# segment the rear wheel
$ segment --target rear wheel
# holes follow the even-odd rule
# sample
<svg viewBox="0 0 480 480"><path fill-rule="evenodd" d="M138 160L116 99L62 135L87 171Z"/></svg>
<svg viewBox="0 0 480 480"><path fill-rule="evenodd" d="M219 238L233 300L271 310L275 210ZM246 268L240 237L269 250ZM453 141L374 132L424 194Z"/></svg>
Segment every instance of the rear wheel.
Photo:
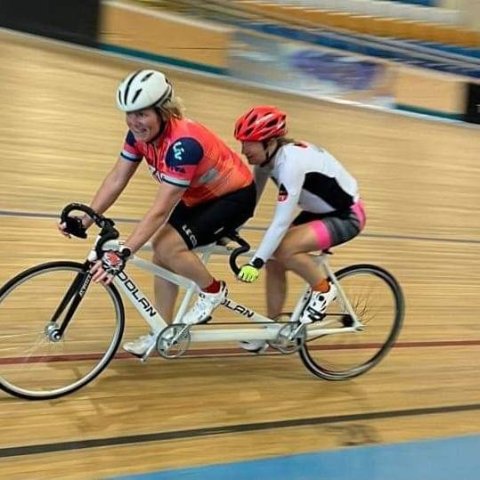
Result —
<svg viewBox="0 0 480 480"><path fill-rule="evenodd" d="M314 374L326 380L342 380L354 377L364 373L377 365L393 346L402 326L404 314L404 297L400 286L394 277L384 269L373 265L353 265L336 272L335 275L358 318L364 326L363 330L354 332L330 334L308 339L299 352L301 358L306 367ZM329 307L326 315L321 324L329 328L343 328L352 326L352 319L338 298ZM314 323L308 328L318 328L319 323Z"/></svg>
<svg viewBox="0 0 480 480"><path fill-rule="evenodd" d="M85 266L75 262L60 261L39 265L20 273L0 289L0 388L12 395L28 399L52 399L74 392L90 382L104 370L114 356L122 338L124 327L124 310L122 300L115 286L92 283L88 284ZM65 321L71 312L70 322Z"/></svg>

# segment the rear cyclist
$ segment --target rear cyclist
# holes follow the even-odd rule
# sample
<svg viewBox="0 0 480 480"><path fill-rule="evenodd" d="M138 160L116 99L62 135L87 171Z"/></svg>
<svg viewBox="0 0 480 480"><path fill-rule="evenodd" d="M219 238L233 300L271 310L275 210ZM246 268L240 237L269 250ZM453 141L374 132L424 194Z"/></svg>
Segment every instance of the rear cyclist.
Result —
<svg viewBox="0 0 480 480"><path fill-rule="evenodd" d="M271 178L278 188L277 201L274 217L250 263L241 268L238 278L245 282L253 282L258 278L261 268L266 265L267 314L269 318L277 318L283 310L286 296L286 270L292 270L311 285L310 298L300 317L302 324L322 319L329 303L336 297L336 287L328 282L314 260L310 257L309 252L324 250L352 239L361 232L365 224L365 213L358 191L357 180L328 152L322 148L286 137L287 129L285 113L273 106L256 106L237 119L234 132L235 138L242 143L242 152L254 169L254 176L257 187L257 202L264 189L267 179ZM252 351L259 351L266 347L265 341L243 342L243 347ZM299 207L302 211L296 216Z"/></svg>

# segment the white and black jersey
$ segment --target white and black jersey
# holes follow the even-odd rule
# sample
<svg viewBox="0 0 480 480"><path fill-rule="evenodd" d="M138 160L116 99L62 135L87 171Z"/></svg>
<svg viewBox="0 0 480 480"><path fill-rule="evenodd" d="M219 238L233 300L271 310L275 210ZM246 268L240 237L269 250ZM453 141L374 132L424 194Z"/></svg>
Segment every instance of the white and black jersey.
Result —
<svg viewBox="0 0 480 480"><path fill-rule="evenodd" d="M254 175L257 188L257 202L265 187L266 182L269 177L274 181L278 188L277 203L273 220L256 252L254 259L261 259L264 263L271 257L285 235L299 208L304 211L320 214L341 214L349 211L350 207L359 200L357 181L330 153L313 145L304 143L295 144L291 143L280 147L270 162L265 167L255 166Z"/></svg>

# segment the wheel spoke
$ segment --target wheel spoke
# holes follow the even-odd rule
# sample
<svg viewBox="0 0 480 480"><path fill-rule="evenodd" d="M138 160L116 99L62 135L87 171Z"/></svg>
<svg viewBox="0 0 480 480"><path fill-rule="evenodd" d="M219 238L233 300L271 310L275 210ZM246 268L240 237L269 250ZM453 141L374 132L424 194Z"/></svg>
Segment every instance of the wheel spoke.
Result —
<svg viewBox="0 0 480 480"><path fill-rule="evenodd" d="M93 380L105 367L114 355L121 339L124 325L123 305L115 287L98 284L90 285L62 334L57 338L54 334L58 324L61 329L63 320L71 308L67 308L66 295L73 299L75 293L71 286L77 284L83 265L72 262L53 262L26 270L0 289L0 387L11 394L30 399L48 399L68 394ZM50 323L54 312L60 313L55 324Z"/></svg>
<svg viewBox="0 0 480 480"><path fill-rule="evenodd" d="M316 375L329 380L339 380L354 377L367 371L377 364L391 348L400 330L404 312L403 296L399 285L389 273L378 267L370 265L354 265L335 274L362 327L352 332L321 335L309 339L300 352L302 360L309 370ZM320 325L340 329L352 326L352 318L340 296L330 307L325 318ZM308 328L319 329L318 323Z"/></svg>

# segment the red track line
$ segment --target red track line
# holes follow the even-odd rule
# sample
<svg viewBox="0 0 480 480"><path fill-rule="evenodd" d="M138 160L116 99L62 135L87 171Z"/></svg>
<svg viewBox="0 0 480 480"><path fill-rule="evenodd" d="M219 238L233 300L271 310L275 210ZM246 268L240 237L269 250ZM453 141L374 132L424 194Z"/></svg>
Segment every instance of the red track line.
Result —
<svg viewBox="0 0 480 480"><path fill-rule="evenodd" d="M26 358L22 357L12 357L0 358L0 365L30 364L34 363L51 362L84 361L97 359L102 356L97 353L87 353L83 354L73 354L46 356L39 355ZM453 347L480 346L480 340L446 340L444 341L422 341L400 342L396 343L393 348L412 348ZM196 349L185 352L184 357L203 357L226 356L252 356L252 354L245 352L236 348L214 348L210 349ZM343 350L379 348L379 344L360 344L358 345L333 345L317 346L312 350ZM134 359L136 358L125 352L118 352L115 356L115 360ZM271 354L278 353L271 349Z"/></svg>

